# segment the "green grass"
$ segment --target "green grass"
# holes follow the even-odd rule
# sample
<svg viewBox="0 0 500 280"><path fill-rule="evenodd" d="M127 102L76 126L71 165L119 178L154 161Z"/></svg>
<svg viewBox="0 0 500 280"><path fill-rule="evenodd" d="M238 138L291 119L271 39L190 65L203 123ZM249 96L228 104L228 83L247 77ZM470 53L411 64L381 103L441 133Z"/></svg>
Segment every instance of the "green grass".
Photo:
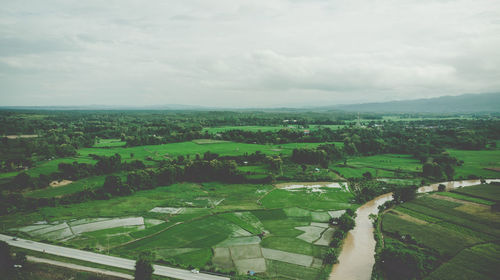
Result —
<svg viewBox="0 0 500 280"><path fill-rule="evenodd" d="M484 178L496 178L500 177L500 172L489 170L483 168L500 168L500 146L495 150L481 150L477 151L465 150L456 150L452 149L446 150L450 155L464 161L464 164L461 166L455 167L455 173L454 177L457 179L463 178L464 179L471 175Z"/></svg>
<svg viewBox="0 0 500 280"><path fill-rule="evenodd" d="M46 198L57 197L81 191L85 189L94 189L102 187L103 184L107 175L103 175L99 176L94 176L78 180L71 183L67 185L59 187L49 187L42 189L31 191L25 194L27 197L42 198ZM119 175L125 182L126 180L127 173L121 172L113 175Z"/></svg>
<svg viewBox="0 0 500 280"><path fill-rule="evenodd" d="M325 193L312 192L310 193L304 190L294 191L290 191L278 189L271 191L262 201L262 205L267 208L277 208L300 207L310 210L340 210L350 208L354 205L349 204L353 197L351 193L336 189L323 188Z"/></svg>
<svg viewBox="0 0 500 280"><path fill-rule="evenodd" d="M347 166L338 163L329 165L329 168L339 172L344 178L362 177L362 174L369 171L373 177L386 178L405 178L414 176L418 176L422 165L419 161L410 155L398 154L383 154L383 155L349 158L347 161Z"/></svg>
<svg viewBox="0 0 500 280"><path fill-rule="evenodd" d="M218 216L221 217L239 226L249 232L253 234L258 234L262 232L262 229L260 229L255 226L251 223L242 219L239 217L234 214L236 213L225 213Z"/></svg>
<svg viewBox="0 0 500 280"><path fill-rule="evenodd" d="M30 168L26 173L31 176L34 177L40 176L38 175L42 174L49 174L58 171L58 167L59 163L71 163L75 161L82 163L94 164L97 162L94 160L89 158L75 157L73 158L64 158L56 159L48 161L37 162L35 166L36 167Z"/></svg>
<svg viewBox="0 0 500 280"><path fill-rule="evenodd" d="M206 131L213 134L232 130L241 130L255 132L261 131L262 132L274 131L278 131L282 129L286 129L286 127L282 126L223 126L221 127L208 127L203 129L202 132Z"/></svg>
<svg viewBox="0 0 500 280"><path fill-rule="evenodd" d="M126 145L126 142L119 139L100 139L98 143L94 144L93 148L94 147L96 148L115 147L121 147Z"/></svg>
<svg viewBox="0 0 500 280"><path fill-rule="evenodd" d="M10 172L0 173L0 178L2 179L7 178L11 178L16 176L19 172L17 171L12 171Z"/></svg>
<svg viewBox="0 0 500 280"><path fill-rule="evenodd" d="M441 192L437 195L449 197L457 199L471 202L488 205L493 205L494 203L493 201L487 200L482 199L465 195L459 193L451 192Z"/></svg>
<svg viewBox="0 0 500 280"><path fill-rule="evenodd" d="M396 215L388 213L383 216L382 227L385 232L393 233L397 231L401 234L409 234L420 244L422 244L429 248L433 248L439 252L448 256L452 256L465 247L483 241L483 240L465 235L437 224L429 224L423 225L402 219Z"/></svg>
<svg viewBox="0 0 500 280"><path fill-rule="evenodd" d="M482 185L455 189L451 192L455 193L480 198L484 200L493 201L500 201L500 185L488 184L484 184Z"/></svg>
<svg viewBox="0 0 500 280"><path fill-rule="evenodd" d="M310 125L309 128L300 128L296 125L291 125L287 126L233 126L211 127L207 127L202 130L202 133L206 131L213 134L215 133L219 133L231 130L241 130L255 132L261 131L262 132L267 132L272 131L270 132L278 131L282 129L301 130L316 130L320 128L329 128L333 130L336 130L344 127L344 125Z"/></svg>
<svg viewBox="0 0 500 280"><path fill-rule="evenodd" d="M172 207L185 206L185 201L197 201L193 198L206 195L201 189L200 185L188 183L180 183L169 186L137 192L129 196L119 197L115 197L108 200L99 200L89 201L77 204L63 205L55 207L44 207L39 209L35 212L27 213L17 213L13 215L5 216L0 217L0 221L7 228L16 227L33 223L42 220L54 221L100 217L111 217L138 216L147 215L149 210L155 207L168 205Z"/></svg>
<svg viewBox="0 0 500 280"><path fill-rule="evenodd" d="M500 244L488 243L487 244L483 244L464 249L449 261L440 266L440 267L429 275L426 279L437 279L441 280L452 279L497 279L500 272L499 264L500 256Z"/></svg>
<svg viewBox="0 0 500 280"><path fill-rule="evenodd" d="M436 251L435 255L438 259L437 265L441 264L436 270L430 273L426 279L494 279L499 273L500 246L498 242L500 235L500 213L490 211L491 200L482 199L479 197L496 197L498 186L490 185L480 185L457 189L461 193L453 192L442 192L431 195L424 195L410 202L403 203L394 209L424 222L419 222L400 215L392 210L385 213L382 217L382 228L387 245L396 232L400 235L409 234L416 240L419 250L431 249ZM459 200L457 202L446 200L446 196Z"/></svg>
<svg viewBox="0 0 500 280"><path fill-rule="evenodd" d="M201 249L174 256L173 259L178 263L180 263L186 266L191 266L196 268L200 268L210 261L213 255L212 250L209 248L203 248Z"/></svg>
<svg viewBox="0 0 500 280"><path fill-rule="evenodd" d="M128 254L147 250L152 251L169 248L198 248L203 249L212 247L228 238L232 232L231 222L217 216L211 216L204 218L189 222L183 223L169 229L151 237L137 241L115 249L113 251L120 255Z"/></svg>
<svg viewBox="0 0 500 280"><path fill-rule="evenodd" d="M308 268L287 263L275 260L266 260L267 271L266 274L273 279L283 279L279 277L283 277L285 279L324 279L317 276L322 272L320 270L312 268Z"/></svg>
<svg viewBox="0 0 500 280"><path fill-rule="evenodd" d="M490 216L476 215L455 209L454 208L463 205L458 203L427 197L423 197L413 201L402 204L401 207L425 214L442 220L451 223L485 234L493 236L500 235L500 220L492 220Z"/></svg>
<svg viewBox="0 0 500 280"><path fill-rule="evenodd" d="M128 161L135 159L145 159L148 157L158 160L168 158L174 158L180 155L184 156L189 155L193 157L197 154L203 155L207 151L218 154L222 156L232 156L241 155L245 153L252 153L259 151L270 155L291 154L293 149L297 147L316 147L321 143L297 143L277 145L269 145L251 144L231 142L222 142L218 141L209 143L197 144L195 140L188 142L172 143L168 144L131 147L99 148L84 148L77 151L81 158L91 154L95 154L101 156L111 156L116 153L120 154L123 160ZM132 159L131 154L135 154Z"/></svg>

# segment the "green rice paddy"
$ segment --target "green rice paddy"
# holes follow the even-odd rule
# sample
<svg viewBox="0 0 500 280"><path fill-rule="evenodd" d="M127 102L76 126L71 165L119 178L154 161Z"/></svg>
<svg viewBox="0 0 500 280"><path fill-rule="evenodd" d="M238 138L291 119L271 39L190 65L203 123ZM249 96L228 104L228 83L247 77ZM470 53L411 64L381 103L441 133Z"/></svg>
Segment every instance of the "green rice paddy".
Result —
<svg viewBox="0 0 500 280"><path fill-rule="evenodd" d="M491 202L500 199L499 186L495 185L481 185L461 188L451 193L439 193L418 198L413 201L404 203L383 215L382 227L386 241L390 243L395 233L402 235L409 234L416 242L419 247L428 250L434 250L440 264L434 271L430 271L427 279L493 279L498 272L500 256L500 247L497 243L500 233L500 213L491 210ZM488 200L479 197L488 197Z"/></svg>

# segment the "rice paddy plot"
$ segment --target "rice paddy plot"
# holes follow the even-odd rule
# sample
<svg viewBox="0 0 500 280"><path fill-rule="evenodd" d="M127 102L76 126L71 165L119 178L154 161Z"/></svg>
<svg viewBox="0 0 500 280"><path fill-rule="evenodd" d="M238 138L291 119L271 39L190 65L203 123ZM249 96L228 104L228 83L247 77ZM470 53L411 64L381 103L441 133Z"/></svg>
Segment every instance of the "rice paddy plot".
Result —
<svg viewBox="0 0 500 280"><path fill-rule="evenodd" d="M500 185L496 184L483 184L478 186L462 188L454 189L453 192L454 193L462 194L467 196L474 197L490 201L500 201Z"/></svg>
<svg viewBox="0 0 500 280"><path fill-rule="evenodd" d="M118 227L133 226L144 226L144 217L130 217L128 218L123 218L113 219L84 224L73 226L71 228L75 235L80 234L84 232L88 232Z"/></svg>
<svg viewBox="0 0 500 280"><path fill-rule="evenodd" d="M54 187L49 187L42 189L31 191L25 194L29 197L40 198L46 198L59 197L88 189L96 189L102 187L104 183L106 175L102 175L98 176L93 176L81 179L67 184L62 186ZM122 180L126 180L126 174L127 173L123 172L112 174L119 176Z"/></svg>
<svg viewBox="0 0 500 280"><path fill-rule="evenodd" d="M266 262L264 258L257 258L253 259L244 259L233 261L239 274L245 274L249 271L253 271L256 273L261 273L266 272L267 268L266 266Z"/></svg>
<svg viewBox="0 0 500 280"><path fill-rule="evenodd" d="M452 149L446 150L450 155L465 162L460 166L454 167L455 171L454 178L458 179L462 178L463 179L467 178L472 175L473 176L485 178L496 178L500 177L500 172L493 170L496 168L500 167L500 146L495 150L458 150Z"/></svg>
<svg viewBox="0 0 500 280"><path fill-rule="evenodd" d="M330 219L331 218L328 212L325 211L321 212L315 211L311 211L311 217L312 221L321 223L324 222L328 222Z"/></svg>
<svg viewBox="0 0 500 280"><path fill-rule="evenodd" d="M212 259L212 261L216 266L221 268L224 269L232 269L234 268L234 264L232 260L230 251L228 247L218 247L214 248L214 255Z"/></svg>
<svg viewBox="0 0 500 280"><path fill-rule="evenodd" d="M262 258L263 256L262 257L261 247L257 244L249 244L247 245L241 245L233 246L229 247L233 261L235 261L243 259L249 259Z"/></svg>
<svg viewBox="0 0 500 280"><path fill-rule="evenodd" d="M122 140L117 138L115 139L98 139L97 143L94 144L93 147L98 148L104 148L117 147L121 147L126 145L126 142L124 141L120 141Z"/></svg>
<svg viewBox="0 0 500 280"><path fill-rule="evenodd" d="M484 244L478 245L465 249L455 256L449 261L439 267L426 278L430 280L467 279L497 279L500 272L500 245L493 243Z"/></svg>
<svg viewBox="0 0 500 280"><path fill-rule="evenodd" d="M250 245L259 244L261 240L258 236L248 236L244 237L233 237L229 238L218 244L217 243L217 247L226 247L242 245Z"/></svg>
<svg viewBox="0 0 500 280"><path fill-rule="evenodd" d="M333 234L335 230L334 228L329 228L324 231L319 239L315 242L314 241L314 245L324 246L328 246L331 240L332 240Z"/></svg>
<svg viewBox="0 0 500 280"><path fill-rule="evenodd" d="M179 214L182 210L183 212L184 208L164 207L156 207L152 209L148 212L167 214L174 215Z"/></svg>
<svg viewBox="0 0 500 280"><path fill-rule="evenodd" d="M93 232L105 229L129 227L132 226L139 226L144 228L144 219L141 217L128 217L130 218L107 219L84 219L79 221L65 222L49 225L35 225L16 229L28 233L29 235L51 240L69 239L87 232Z"/></svg>
<svg viewBox="0 0 500 280"><path fill-rule="evenodd" d="M291 253L283 251L266 248L262 248L262 253L265 259L278 260L280 261L298 265L309 267L311 266L313 261L313 256Z"/></svg>
<svg viewBox="0 0 500 280"><path fill-rule="evenodd" d="M244 215L237 215L238 211L237 213L226 213L220 214L220 217L225 219L239 226L249 232L255 234L257 234L263 231L263 225L260 229L254 226L254 223L241 219ZM251 213L246 212L249 214Z"/></svg>
<svg viewBox="0 0 500 280"><path fill-rule="evenodd" d="M321 272L321 270L315 268L317 264L313 265L310 269L303 266L300 266L284 262L278 260L274 260L266 259L267 270L266 274L275 279L295 279L299 280L306 279L321 279L323 278L318 278Z"/></svg>
<svg viewBox="0 0 500 280"><path fill-rule="evenodd" d="M320 238L325 229L326 228L322 227L313 226L309 226L295 227L297 229L304 232L304 233L296 237L299 239L303 240L307 242L312 243Z"/></svg>
<svg viewBox="0 0 500 280"><path fill-rule="evenodd" d="M292 192L280 189L276 189L271 192L261 200L262 204L267 208L278 208L299 207L311 210L338 210L350 208L352 206L350 202L353 197L351 193L343 191L339 189L325 189L325 193L312 192L308 194L305 190Z"/></svg>
<svg viewBox="0 0 500 280"><path fill-rule="evenodd" d="M339 210L335 211L328 211L329 216L332 218L338 218L343 215L346 211L347 210Z"/></svg>

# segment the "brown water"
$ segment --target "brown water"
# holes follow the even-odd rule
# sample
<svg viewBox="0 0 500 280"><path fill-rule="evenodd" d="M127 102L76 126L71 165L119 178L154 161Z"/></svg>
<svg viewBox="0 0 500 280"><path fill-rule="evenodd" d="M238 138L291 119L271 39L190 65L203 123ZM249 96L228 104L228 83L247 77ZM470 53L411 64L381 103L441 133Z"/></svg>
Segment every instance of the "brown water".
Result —
<svg viewBox="0 0 500 280"><path fill-rule="evenodd" d="M364 204L356 211L357 215L355 220L356 224L355 228L348 233L343 245L338 264L335 264L331 273L329 279L343 279L347 280L364 279L370 279L372 268L375 262L374 254L375 250L375 241L373 235L373 226L371 220L368 218L370 214L374 214L378 213L378 206L387 201L392 199L392 193L388 193L380 196Z"/></svg>
<svg viewBox="0 0 500 280"><path fill-rule="evenodd" d="M343 245L338 264L335 264L329 278L331 280L366 280L371 279L372 268L375 262L374 256L376 243L373 236L373 227L372 222L369 218L369 215L378 213L378 206L392 199L392 193L388 193L380 196L364 204L356 211L357 215L355 220L356 224L355 228L348 233ZM480 184L480 180L465 180L463 181L454 181L438 183L427 186L420 187L418 190L419 193L423 193L437 190L439 184L445 184L448 189L456 188L462 186L468 186ZM494 179L490 180L486 180L487 184L493 181L500 181L500 179Z"/></svg>

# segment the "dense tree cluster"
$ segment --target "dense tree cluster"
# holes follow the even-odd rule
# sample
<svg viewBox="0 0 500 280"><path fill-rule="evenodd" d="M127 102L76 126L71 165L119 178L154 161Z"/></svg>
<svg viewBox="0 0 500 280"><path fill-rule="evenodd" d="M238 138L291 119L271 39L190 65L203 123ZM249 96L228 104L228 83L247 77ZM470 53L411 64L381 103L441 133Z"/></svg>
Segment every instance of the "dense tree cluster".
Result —
<svg viewBox="0 0 500 280"><path fill-rule="evenodd" d="M339 160L343 158L343 154L342 150L338 149L334 144L323 144L314 149L308 148L298 148L294 149L292 153L291 160L296 163L303 164L316 164L320 165L325 168L327 168L330 162Z"/></svg>
<svg viewBox="0 0 500 280"><path fill-rule="evenodd" d="M12 253L8 244L4 241L0 241L0 274L1 272L0 279L17 279L15 271L16 267L18 269L22 269L27 265L27 260L26 253L22 252L18 252L15 254Z"/></svg>
<svg viewBox="0 0 500 280"><path fill-rule="evenodd" d="M325 255L324 262L328 264L337 263L338 261L338 256L342 242L344 239L347 233L355 227L355 221L356 213L351 209L346 209L346 212L342 214L339 218L334 218L330 219L330 224L331 224L337 227L333 235L332 240L329 245L330 247Z"/></svg>

